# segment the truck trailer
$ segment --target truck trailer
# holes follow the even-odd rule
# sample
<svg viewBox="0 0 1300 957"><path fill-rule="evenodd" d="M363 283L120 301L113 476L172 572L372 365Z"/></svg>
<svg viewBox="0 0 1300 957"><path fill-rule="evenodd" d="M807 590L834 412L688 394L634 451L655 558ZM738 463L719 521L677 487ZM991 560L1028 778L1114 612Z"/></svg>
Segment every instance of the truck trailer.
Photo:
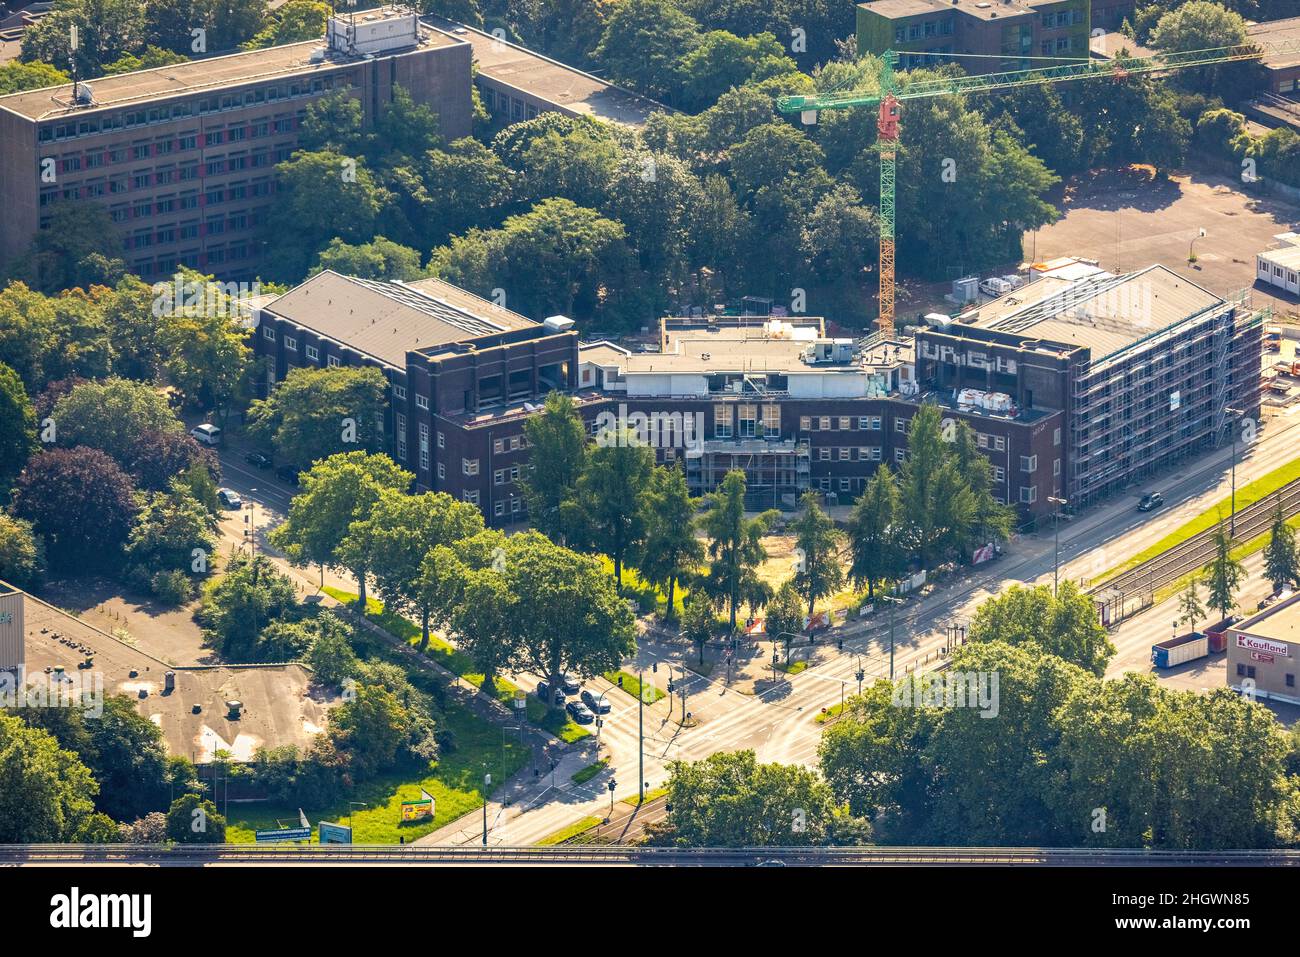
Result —
<svg viewBox="0 0 1300 957"><path fill-rule="evenodd" d="M1207 656L1209 652L1209 641L1206 634L1199 632L1194 632L1157 643L1152 646L1152 662L1158 668L1168 668Z"/></svg>

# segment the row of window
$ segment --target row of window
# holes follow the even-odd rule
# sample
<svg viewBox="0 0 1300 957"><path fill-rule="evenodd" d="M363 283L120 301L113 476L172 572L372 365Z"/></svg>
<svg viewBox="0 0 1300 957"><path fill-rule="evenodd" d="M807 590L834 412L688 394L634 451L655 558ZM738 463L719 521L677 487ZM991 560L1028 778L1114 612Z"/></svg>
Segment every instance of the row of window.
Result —
<svg viewBox="0 0 1300 957"><path fill-rule="evenodd" d="M68 173L134 161L146 161L150 159L198 149L200 145L199 130L189 130L153 141L138 141L133 144L66 154L58 157L59 172ZM202 144L205 148L263 138L273 134L280 135L290 134L298 130L302 114L274 118L222 129L206 131L202 134Z"/></svg>
<svg viewBox="0 0 1300 957"><path fill-rule="evenodd" d="M193 116L241 109L263 103L317 95L338 86L349 88L357 85L355 78L344 75L325 77L267 86L243 92L180 102L148 109L120 112L63 123L43 125L37 134L41 142L58 141L180 120Z"/></svg>
<svg viewBox="0 0 1300 957"><path fill-rule="evenodd" d="M881 431L883 422L882 417L878 416L840 416L836 417L826 416L815 417L805 416L800 417L800 431L827 431L835 429L842 431L856 430L871 431ZM896 419L896 423L906 421L901 419Z"/></svg>

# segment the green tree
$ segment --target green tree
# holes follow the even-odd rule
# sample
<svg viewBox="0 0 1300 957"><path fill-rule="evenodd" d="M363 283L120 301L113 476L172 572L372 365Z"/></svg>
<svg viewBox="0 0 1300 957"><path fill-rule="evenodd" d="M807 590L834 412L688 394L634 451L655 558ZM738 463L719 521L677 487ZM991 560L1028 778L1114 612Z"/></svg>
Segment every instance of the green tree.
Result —
<svg viewBox="0 0 1300 957"><path fill-rule="evenodd" d="M325 94L307 104L299 133L298 148L308 152L329 151L346 156L358 156L366 152L369 142L364 127L364 112L360 100L348 91L340 89Z"/></svg>
<svg viewBox="0 0 1300 957"><path fill-rule="evenodd" d="M230 405L240 396L252 363L252 352L248 344L249 332L239 321L236 308L223 296L216 309L174 310L163 315L159 331L159 341L165 357L163 365L169 380L185 397L189 403L202 409L215 410L223 421Z"/></svg>
<svg viewBox="0 0 1300 957"><path fill-rule="evenodd" d="M44 730L29 726L19 718L0 711L0 778L4 779L0 792L0 841L7 844L64 842L71 840L94 810L93 800L100 788L90 771L73 752L61 748L55 738Z"/></svg>
<svg viewBox="0 0 1300 957"><path fill-rule="evenodd" d="M642 575L666 591L666 618L675 618L676 587L679 581L693 573L704 559L704 547L695 534L693 520L697 504L690 495L683 471L672 467L656 467L652 474L646 505L646 532L640 565Z"/></svg>
<svg viewBox="0 0 1300 957"><path fill-rule="evenodd" d="M901 576L905 568L905 560L899 544L903 519L901 497L892 470L883 462L867 483L863 493L854 504L847 525L847 539L850 556L849 575L858 586L866 585L869 600L874 600L876 583L883 581L893 581Z"/></svg>
<svg viewBox="0 0 1300 957"><path fill-rule="evenodd" d="M98 449L124 465L133 459L136 444L142 435L153 433L182 433L185 427L172 410L164 394L151 385L120 378L110 378L105 380L81 382L55 404L52 414L57 430L59 444L65 447L81 446Z"/></svg>
<svg viewBox="0 0 1300 957"><path fill-rule="evenodd" d="M319 0L290 0L268 16L264 26L251 38L242 44L243 49L255 49L282 45L321 38L325 35L327 21L332 11L328 4Z"/></svg>
<svg viewBox="0 0 1300 957"><path fill-rule="evenodd" d="M970 626L969 640L973 642L999 641L1012 645L1033 644L1046 653L1058 656L1099 676L1104 674L1107 663L1116 651L1100 621L1092 598L1079 590L1073 582L1064 581L1054 596L1050 587L1012 586L979 605Z"/></svg>
<svg viewBox="0 0 1300 957"><path fill-rule="evenodd" d="M714 754L695 762L673 761L669 768L669 815L656 842L689 847L817 846L833 843L838 811L830 787L813 771L798 765L758 764L753 750Z"/></svg>
<svg viewBox="0 0 1300 957"><path fill-rule="evenodd" d="M370 554L364 561L374 577L376 590L389 608L414 617L422 626L421 650L428 645L431 621L441 597L435 581L424 574L424 562L431 551L440 545L449 546L484 530L482 515L477 507L455 499L445 493L429 492L414 496L386 487L375 502L367 517L349 527L342 551L347 553L351 548L368 549Z"/></svg>
<svg viewBox="0 0 1300 957"><path fill-rule="evenodd" d="M143 45L145 34L144 4L136 0L62 0L55 8L24 32L20 59L25 62L42 62L50 64L65 72L71 72L72 54L68 40L71 26L77 25L80 42L75 55L78 74L83 78L100 75L104 65Z"/></svg>
<svg viewBox="0 0 1300 957"><path fill-rule="evenodd" d="M519 482L533 526L562 544L579 528L576 501L578 480L585 469L588 453L587 432L573 398L556 390L545 397L542 414L526 419L524 433L531 451L529 464Z"/></svg>
<svg viewBox="0 0 1300 957"><path fill-rule="evenodd" d="M745 518L746 479L743 472L734 469L726 475L716 491L705 496L705 511L697 523L707 540L708 571L701 584L707 593L728 607L730 633L735 633L738 608L744 602L755 608L765 605L771 596L771 588L756 573L768 556L761 540L776 519L776 511L769 510L753 518Z"/></svg>
<svg viewBox="0 0 1300 957"><path fill-rule="evenodd" d="M683 86L680 100L682 108L695 113L712 105L723 92L750 82L798 73L798 66L786 53L785 48L771 32L764 32L741 37L724 30L713 30L704 34L678 64Z"/></svg>
<svg viewBox="0 0 1300 957"><path fill-rule="evenodd" d="M4 95L68 83L71 79L69 75L47 63L39 62L25 63L18 61L12 61L0 66L0 95Z"/></svg>
<svg viewBox="0 0 1300 957"><path fill-rule="evenodd" d="M313 463L332 455L356 449L377 453L383 446L383 434L378 424L385 415L389 385L383 372L372 366L338 366L323 368L309 367L293 368L267 398L253 401L248 412L249 433L255 440L273 447L277 460L301 471L310 468Z"/></svg>
<svg viewBox="0 0 1300 957"><path fill-rule="evenodd" d="M701 590L695 589L688 594L683 603L683 612L680 627L682 636L697 649L699 664L704 665L704 652L707 642L713 638L717 630L718 622L712 600Z"/></svg>
<svg viewBox="0 0 1300 957"><path fill-rule="evenodd" d="M37 232L29 248L15 260L7 265L9 277L20 280L33 288L50 293L98 284L112 286L126 274L126 264L120 257L121 239L106 206L61 199L42 210L42 221L48 224Z"/></svg>
<svg viewBox="0 0 1300 957"><path fill-rule="evenodd" d="M12 482L31 454L38 448L35 411L17 372L10 367L0 362L0 499L5 496Z"/></svg>
<svg viewBox="0 0 1300 957"><path fill-rule="evenodd" d="M205 585L202 602L194 617L204 629L206 642L220 655L228 661L246 661L252 659L259 634L269 623L293 618L297 610L296 590L292 581L284 575L263 555L253 558L237 555L228 562L223 575Z"/></svg>
<svg viewBox="0 0 1300 957"><path fill-rule="evenodd" d="M1245 567L1232 556L1233 542L1220 519L1212 538L1214 549L1214 555L1205 574L1209 606L1218 610L1225 619L1229 612L1236 604L1235 595L1245 577Z"/></svg>
<svg viewBox="0 0 1300 957"><path fill-rule="evenodd" d="M295 562L316 564L351 573L358 582L358 608L366 608L366 589L371 553L359 536L349 537L353 524L368 520L385 490L405 492L414 478L385 455L357 451L337 454L317 461L300 478L301 492L292 500L287 520L271 534L272 544L285 550Z"/></svg>
<svg viewBox="0 0 1300 957"><path fill-rule="evenodd" d="M621 589L623 563L641 547L645 538L647 499L655 465L653 450L644 444L630 431L602 432L598 435L595 447L588 454L586 463L577 485L579 506L588 524L588 536L596 548L608 554L613 561L615 581Z"/></svg>
<svg viewBox="0 0 1300 957"><path fill-rule="evenodd" d="M1300 559L1297 555L1295 531L1286 521L1279 496L1273 513L1269 541L1264 552L1265 570L1265 577L1272 583L1275 593L1286 587L1300 583Z"/></svg>
<svg viewBox="0 0 1300 957"><path fill-rule="evenodd" d="M670 102L680 82L681 61L700 41L699 25L670 0L626 0L614 7L606 22L605 30L594 52L595 58L605 67L611 79L653 98Z"/></svg>
<svg viewBox="0 0 1300 957"><path fill-rule="evenodd" d="M196 559L200 559L197 570L205 570L217 551L217 540L214 533L215 519L187 486L177 481L168 492L153 493L144 499L126 544L126 560L128 568L137 567L143 580L151 581L155 575L179 572L184 575L196 573ZM195 549L202 551L202 556L195 555Z"/></svg>
<svg viewBox="0 0 1300 957"><path fill-rule="evenodd" d="M768 637L774 641L780 641L784 646L786 662L789 663L793 640L803 631L804 615L800 593L793 581L785 581L767 604L765 626Z"/></svg>
<svg viewBox="0 0 1300 957"><path fill-rule="evenodd" d="M806 601L809 616L813 615L815 605L818 600L835 595L844 584L844 569L840 557L842 537L834 522L821 507L818 493L809 490L801 498L803 512L789 527L794 534L797 560L793 584Z"/></svg>
<svg viewBox="0 0 1300 957"><path fill-rule="evenodd" d="M170 841L186 844L225 844L226 820L219 812L215 804L193 792L177 798L171 805L167 813L167 836Z"/></svg>
<svg viewBox="0 0 1300 957"><path fill-rule="evenodd" d="M347 244L337 237L319 254L312 274L328 269L344 275L372 279L414 281L423 276L419 251L399 244L377 235L372 242L355 245Z"/></svg>
<svg viewBox="0 0 1300 957"><path fill-rule="evenodd" d="M312 669L317 679L329 685L340 685L345 679L356 677L359 667L359 662L351 643L352 629L333 614L325 613L316 618L317 634L306 655L306 662Z"/></svg>
<svg viewBox="0 0 1300 957"><path fill-rule="evenodd" d="M31 523L0 512L0 579L18 587L29 590L36 588L42 583L46 569L44 543L35 533Z"/></svg>
<svg viewBox="0 0 1300 957"><path fill-rule="evenodd" d="M1199 580L1194 577L1189 582L1179 600L1179 621L1194 629L1197 623L1205 617L1206 612L1199 593Z"/></svg>
<svg viewBox="0 0 1300 957"><path fill-rule="evenodd" d="M421 177L428 197L432 215L426 226L428 234L440 242L484 220L495 221L495 214L511 201L515 188L515 176L495 152L474 138L467 137L450 142L445 148L426 151L421 169Z"/></svg>
<svg viewBox="0 0 1300 957"><path fill-rule="evenodd" d="M399 750L406 736L411 714L394 693L387 688L367 682L359 682L354 690L354 697L335 710L331 717L331 734L337 749L348 753L357 776L363 779L393 768L398 764Z"/></svg>

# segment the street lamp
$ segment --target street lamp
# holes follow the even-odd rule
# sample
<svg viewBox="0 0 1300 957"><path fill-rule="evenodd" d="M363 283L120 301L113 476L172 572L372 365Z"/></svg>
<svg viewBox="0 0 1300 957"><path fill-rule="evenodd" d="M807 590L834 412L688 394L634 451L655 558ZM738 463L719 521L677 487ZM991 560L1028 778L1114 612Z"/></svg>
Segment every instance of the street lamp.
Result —
<svg viewBox="0 0 1300 957"><path fill-rule="evenodd" d="M1231 428L1232 445L1231 460L1231 497L1230 520L1230 536L1235 536L1235 476L1237 456L1237 430L1238 421L1233 421ZM1225 410L1228 415L1235 417L1239 420L1245 413L1241 410L1234 407L1227 407Z"/></svg>
<svg viewBox="0 0 1300 957"><path fill-rule="evenodd" d="M888 604L890 608L890 655L889 678L892 682L894 679L895 661L895 607L904 603L902 599L892 596L881 594L880 599Z"/></svg>
<svg viewBox="0 0 1300 957"><path fill-rule="evenodd" d="M1053 595L1056 596L1059 584L1059 528L1060 506L1069 504L1067 499L1055 496L1048 496L1048 502L1058 506L1054 511L1054 558Z"/></svg>
<svg viewBox="0 0 1300 957"><path fill-rule="evenodd" d="M488 797L492 779L490 773L485 772L484 777L483 808L483 824L482 843L485 848L488 844Z"/></svg>
<svg viewBox="0 0 1300 957"><path fill-rule="evenodd" d="M1205 237L1207 234L1205 228L1199 228L1196 236L1194 236L1189 244L1189 250L1188 263L1191 264L1196 262L1197 258L1194 252L1194 244L1197 239Z"/></svg>

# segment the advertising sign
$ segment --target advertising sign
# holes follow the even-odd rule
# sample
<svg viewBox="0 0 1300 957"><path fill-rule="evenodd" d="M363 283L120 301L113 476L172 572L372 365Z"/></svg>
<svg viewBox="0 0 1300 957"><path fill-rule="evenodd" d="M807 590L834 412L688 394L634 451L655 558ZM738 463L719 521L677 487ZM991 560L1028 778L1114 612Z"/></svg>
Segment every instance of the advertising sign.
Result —
<svg viewBox="0 0 1300 957"><path fill-rule="evenodd" d="M421 796L418 800L402 802L400 819L402 823L413 822L428 819L432 819L435 815L435 798L422 788Z"/></svg>
<svg viewBox="0 0 1300 957"><path fill-rule="evenodd" d="M291 841L310 840L311 834L311 828L296 827L271 830L255 831L255 839L257 843L269 843Z"/></svg>
<svg viewBox="0 0 1300 957"><path fill-rule="evenodd" d="M352 844L352 827L323 821L319 825L319 840L321 844Z"/></svg>
<svg viewBox="0 0 1300 957"><path fill-rule="evenodd" d="M1290 657L1290 650L1287 644L1242 634L1237 634L1237 646L1246 649L1284 657Z"/></svg>

